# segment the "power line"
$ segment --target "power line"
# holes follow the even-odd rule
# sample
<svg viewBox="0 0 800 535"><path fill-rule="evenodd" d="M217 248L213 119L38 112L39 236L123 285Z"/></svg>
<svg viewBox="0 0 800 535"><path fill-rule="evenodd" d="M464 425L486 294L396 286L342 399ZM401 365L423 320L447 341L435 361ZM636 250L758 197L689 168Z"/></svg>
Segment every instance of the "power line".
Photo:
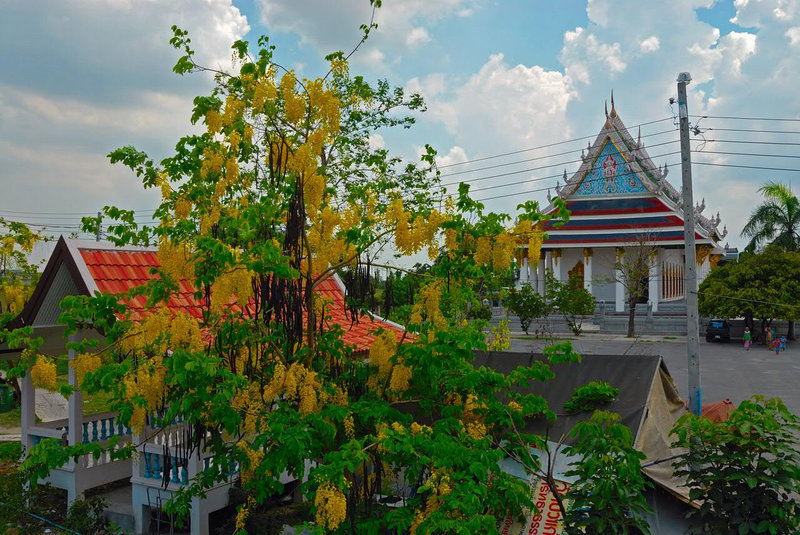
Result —
<svg viewBox="0 0 800 535"><path fill-rule="evenodd" d="M440 166L436 166L440 169L482 161L518 154L565 144L596 138L597 134L585 136L562 141L519 150L488 156ZM672 117L668 117L662 119L641 123L627 127L629 129L658 123L669 120L672 120Z"/></svg>
<svg viewBox="0 0 800 535"><path fill-rule="evenodd" d="M561 173L556 175L551 175L543 177L539 177L510 183L485 187L473 189L469 190L472 192L482 191L499 188L545 180L563 176ZM680 153L680 151L674 151L668 153L660 154L653 157L656 158L675 155ZM586 171L587 173L601 169L601 167L592 167ZM589 179L589 183L595 179Z"/></svg>
<svg viewBox="0 0 800 535"><path fill-rule="evenodd" d="M800 158L800 155L791 155L769 154L758 153L736 152L720 151L698 150L692 150L693 153L704 154L710 154L729 155L740 156L763 157L786 158L793 158L795 159Z"/></svg>
<svg viewBox="0 0 800 535"><path fill-rule="evenodd" d="M472 169L459 171L440 175L441 178L486 170L519 164L569 154L573 154L577 151L573 149L568 151L521 160ZM640 137L643 138L650 137L667 133L675 132L675 129L670 129ZM652 145L656 147L660 145Z"/></svg>
<svg viewBox="0 0 800 535"><path fill-rule="evenodd" d="M527 172L551 168L576 163L582 163L584 160L580 158L574 160L564 161L547 165L513 171L481 177L443 183L442 186L448 186L463 183L468 183L481 181L494 178L499 178ZM650 148L671 144L678 142L678 140L674 140L652 145ZM650 159L660 157L658 156L651 156Z"/></svg>
<svg viewBox="0 0 800 535"><path fill-rule="evenodd" d="M773 130L751 129L727 128L723 128L707 127L702 130L711 131L725 131L736 132L759 133L784 134L800 134L800 131L786 130Z"/></svg>
<svg viewBox="0 0 800 535"><path fill-rule="evenodd" d="M694 161L693 164L709 166L738 168L763 170L776 171L800 172L800 169L794 168L783 168L773 167L753 166L743 165L729 164L725 164L706 162L700 162Z"/></svg>
<svg viewBox="0 0 800 535"><path fill-rule="evenodd" d="M737 140L716 139L705 140L706 143L716 142L721 143L746 144L765 145L790 146L800 146L800 142L788 142L766 141ZM699 140L693 140L696 141L701 141Z"/></svg>
<svg viewBox="0 0 800 535"><path fill-rule="evenodd" d="M762 121L783 122L800 122L800 118L776 118L754 117L728 116L697 115L690 115L690 117L701 119L715 119L738 120Z"/></svg>
<svg viewBox="0 0 800 535"><path fill-rule="evenodd" d="M510 197L514 196L518 196L522 193L532 193L544 191L548 190L552 188L551 186L541 188L529 190L523 190L512 193L500 195L478 199L474 199L475 201L480 202L497 199ZM583 183L599 181L604 181L604 178L597 178L593 179L584 179ZM673 163L668 163L667 166L677 166L681 162L675 162ZM442 197L442 198L455 196L457 194L448 194ZM627 174L636 174L631 172Z"/></svg>

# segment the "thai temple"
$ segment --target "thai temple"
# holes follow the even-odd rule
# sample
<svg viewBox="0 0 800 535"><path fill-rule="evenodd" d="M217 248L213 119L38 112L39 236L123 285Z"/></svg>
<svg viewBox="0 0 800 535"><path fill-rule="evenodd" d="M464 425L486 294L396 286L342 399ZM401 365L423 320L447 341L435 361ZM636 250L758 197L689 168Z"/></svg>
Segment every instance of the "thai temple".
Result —
<svg viewBox="0 0 800 535"><path fill-rule="evenodd" d="M608 311L622 312L626 310L626 290L615 270L620 256L643 243L657 251L651 256L646 301L656 313L660 304L671 303L682 304L684 299L684 216L681 194L667 179L668 165L657 166L648 154L641 140L641 130L635 140L630 134L616 111L612 92L610 113L606 105L606 120L598 136L581 154L582 164L570 179L564 172L564 185L556 185L556 195L565 201L571 216L567 222L552 219L545 228L547 235L543 242L541 258L537 266L530 266L526 258L521 266L519 284L530 284L544 293L544 273L549 269L558 280L579 280ZM703 199L690 216L695 218L698 285L725 254L725 249L720 243L727 233L726 228L720 229L720 215L709 217L702 215L706 205ZM543 212L551 214L555 212L554 200L548 191L549 206Z"/></svg>

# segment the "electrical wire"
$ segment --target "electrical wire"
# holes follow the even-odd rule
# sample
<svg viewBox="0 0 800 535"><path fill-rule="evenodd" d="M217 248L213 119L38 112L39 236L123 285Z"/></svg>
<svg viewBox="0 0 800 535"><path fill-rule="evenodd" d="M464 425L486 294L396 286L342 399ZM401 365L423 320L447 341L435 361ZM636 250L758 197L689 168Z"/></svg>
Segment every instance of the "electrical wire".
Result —
<svg viewBox="0 0 800 535"><path fill-rule="evenodd" d="M597 138L597 134L585 136L562 141L538 146L479 158L464 161L446 165L438 166L439 169L447 168L482 161L518 154L565 144L584 140ZM673 119L672 117L669 117L637 124L626 127L629 130L633 128L654 124Z"/></svg>
<svg viewBox="0 0 800 535"><path fill-rule="evenodd" d="M693 161L692 164L709 166L722 167L763 170L774 171L800 172L800 169L794 168L764 167L765 166L755 166L732 164L724 164L708 162L701 162Z"/></svg>
<svg viewBox="0 0 800 535"><path fill-rule="evenodd" d="M527 162L550 158L563 155L576 153L575 149L572 150L546 155L520 160L478 168L438 175L442 178L464 174L514 165ZM643 138L650 137L675 132L674 128L642 136L640 137ZM652 145L656 147L660 145Z"/></svg>
<svg viewBox="0 0 800 535"><path fill-rule="evenodd" d="M558 167L575 163L582 163L584 160L580 158L574 160L564 161L547 165L529 168L475 178L454 181L443 183L442 186L449 186L464 183L468 183L477 182L494 178L501 178L507 176L556 167ZM678 143L680 140L674 140L652 145L650 148L671 144ZM650 156L650 159L660 157L660 155L655 156Z"/></svg>
<svg viewBox="0 0 800 535"><path fill-rule="evenodd" d="M800 131L786 130L773 130L751 129L725 128L709 127L702 129L708 131L725 131L736 132L759 133L782 134L800 134Z"/></svg>
<svg viewBox="0 0 800 535"><path fill-rule="evenodd" d="M800 122L800 118L777 118L755 117L729 116L698 115L690 115L688 116L700 119L714 119L737 120L759 121L772 122Z"/></svg>
<svg viewBox="0 0 800 535"><path fill-rule="evenodd" d="M692 150L691 153L702 154L709 154L728 155L741 156L762 157L785 158L791 158L796 159L800 158L800 155L791 155L769 154L758 153L738 152L719 151L699 150Z"/></svg>

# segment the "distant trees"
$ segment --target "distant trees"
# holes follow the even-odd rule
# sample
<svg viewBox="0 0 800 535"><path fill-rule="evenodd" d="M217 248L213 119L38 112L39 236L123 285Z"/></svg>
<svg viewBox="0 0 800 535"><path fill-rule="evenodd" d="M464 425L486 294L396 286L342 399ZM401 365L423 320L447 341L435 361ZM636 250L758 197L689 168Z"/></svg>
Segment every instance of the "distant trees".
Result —
<svg viewBox="0 0 800 535"><path fill-rule="evenodd" d="M797 320L800 309L800 252L783 252L778 246L769 246L761 254L743 253L738 260L719 266L710 273L699 287L698 296L699 312L705 316L728 317L744 317L748 327L759 333L768 328L774 319ZM760 319L760 328L755 330L754 318ZM793 329L790 329L790 337L794 336Z"/></svg>
<svg viewBox="0 0 800 535"><path fill-rule="evenodd" d="M595 306L595 297L579 284L572 281L563 283L554 277L549 269L546 273L545 288L545 294L541 295L528 284L523 284L519 290L512 288L506 298L505 303L508 309L518 317L523 331L527 334L533 319L544 318L553 313L561 314L572 332L577 335L582 332L582 317L593 314Z"/></svg>

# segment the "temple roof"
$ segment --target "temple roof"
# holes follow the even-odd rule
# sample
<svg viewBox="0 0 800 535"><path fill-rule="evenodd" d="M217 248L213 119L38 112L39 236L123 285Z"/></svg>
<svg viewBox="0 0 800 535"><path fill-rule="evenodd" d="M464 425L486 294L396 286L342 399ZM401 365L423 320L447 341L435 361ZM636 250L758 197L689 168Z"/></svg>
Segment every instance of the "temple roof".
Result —
<svg viewBox="0 0 800 535"><path fill-rule="evenodd" d="M660 245L683 245L683 214L681 193L667 179L668 165L656 166L641 141L641 129L635 141L623 123L615 107L612 93L610 113L606 108L606 120L595 140L581 154L582 165L569 179L564 171L564 186L556 185L556 195L566 201L571 216L568 222L560 226L554 221L547 225L548 237L544 242L545 246L558 247L581 246L617 246L635 243L643 236ZM727 233L726 229L718 230L721 220L718 214L709 218L703 215L706 200L702 200L694 209L697 243L721 249L719 242ZM551 212L555 209L552 203L544 212Z"/></svg>
<svg viewBox="0 0 800 535"><path fill-rule="evenodd" d="M31 298L11 326L18 327L29 325L44 327L56 325L60 309L59 304L65 295L92 295L98 291L105 294L120 295L157 277L151 270L160 266L156 249L140 247L119 248L107 243L67 239L62 236L57 243ZM316 290L332 304L325 310L330 316L327 326L338 325L343 329L343 341L360 351L369 349L375 337L375 333L379 328L395 332L399 338L403 330L402 326L373 315L363 316L355 323L345 309L345 287L336 275L321 282ZM202 316L201 301L197 298L193 287L185 281L181 281L177 292L170 297L166 305L171 312L184 312L197 318ZM130 318L136 319L147 313L145 296L138 296L126 301ZM230 308L239 308L234 303Z"/></svg>

